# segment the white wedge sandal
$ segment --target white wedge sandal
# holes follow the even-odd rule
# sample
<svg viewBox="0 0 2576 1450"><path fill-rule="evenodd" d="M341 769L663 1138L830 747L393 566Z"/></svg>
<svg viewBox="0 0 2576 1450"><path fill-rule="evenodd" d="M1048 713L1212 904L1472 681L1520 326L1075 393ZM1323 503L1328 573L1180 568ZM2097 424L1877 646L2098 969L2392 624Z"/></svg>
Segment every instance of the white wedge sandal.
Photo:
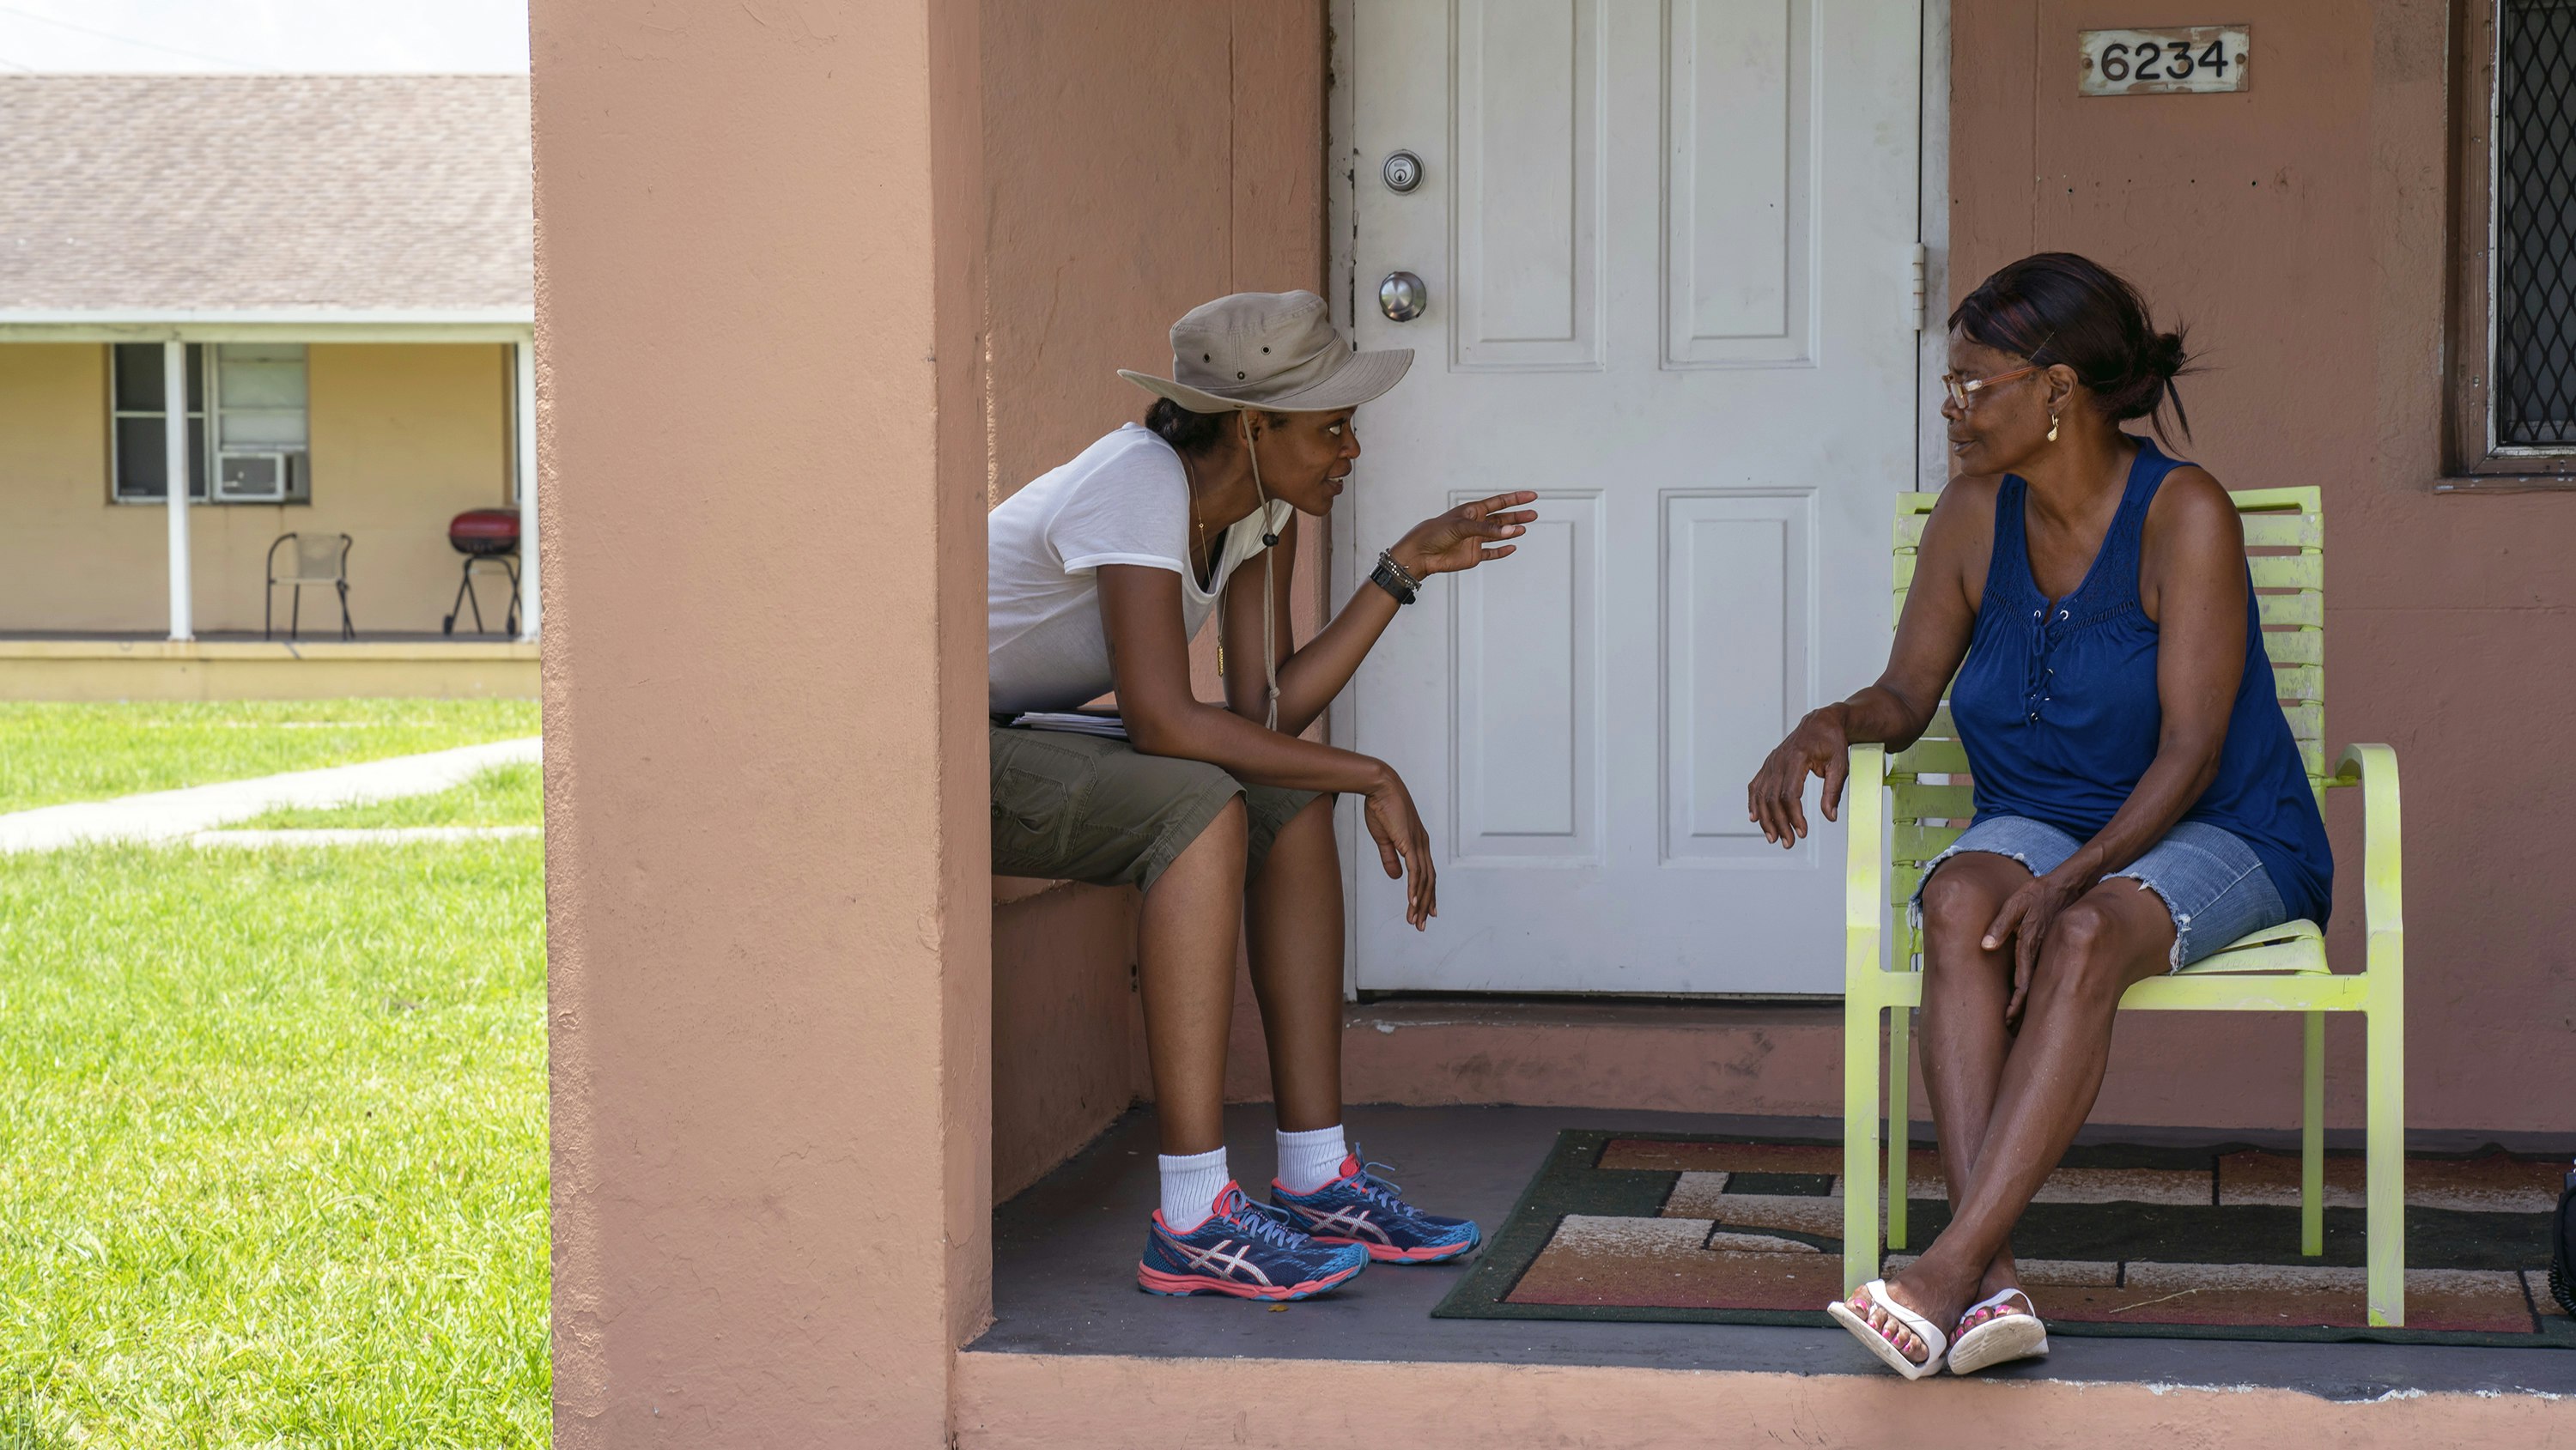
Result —
<svg viewBox="0 0 2576 1450"><path fill-rule="evenodd" d="M1965 1375L2011 1360L2044 1357L2050 1352L2045 1327L2029 1297L2020 1288L2009 1288L1970 1306L1959 1322L1968 1327L1960 1333L1948 1357L1948 1368L1952 1374ZM2006 1301L2019 1298L2020 1308L2009 1308Z"/></svg>
<svg viewBox="0 0 2576 1450"><path fill-rule="evenodd" d="M1899 1346L1850 1301L1838 1300L1827 1306L1827 1312L1907 1380L1917 1380L1939 1372L1943 1367L1948 1344L1943 1332L1922 1316L1904 1307L1888 1294L1883 1278L1866 1282L1857 1297L1864 1296L1928 1349L1928 1358L1919 1365L1908 1358Z"/></svg>

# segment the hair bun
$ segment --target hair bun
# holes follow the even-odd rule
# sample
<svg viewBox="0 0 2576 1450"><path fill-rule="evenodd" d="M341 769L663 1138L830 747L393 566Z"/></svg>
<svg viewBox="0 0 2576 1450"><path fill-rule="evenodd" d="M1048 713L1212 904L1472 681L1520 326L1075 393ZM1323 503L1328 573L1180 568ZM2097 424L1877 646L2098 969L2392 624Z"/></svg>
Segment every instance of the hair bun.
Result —
<svg viewBox="0 0 2576 1450"><path fill-rule="evenodd" d="M2194 370L2184 328L2156 329L2137 287L2091 260L2071 253L2039 253L2006 265L1983 282L1950 313L1949 326L1971 342L2038 363L2070 366L2101 413L2115 422L2153 416L2160 437L2168 405L2176 428L2187 439L2190 430L2174 385L2178 375Z"/></svg>
<svg viewBox="0 0 2576 1450"><path fill-rule="evenodd" d="M2183 338L2179 332L2153 333L2142 349L2139 361L2144 371L2164 379L2172 379L2182 372L2188 361Z"/></svg>

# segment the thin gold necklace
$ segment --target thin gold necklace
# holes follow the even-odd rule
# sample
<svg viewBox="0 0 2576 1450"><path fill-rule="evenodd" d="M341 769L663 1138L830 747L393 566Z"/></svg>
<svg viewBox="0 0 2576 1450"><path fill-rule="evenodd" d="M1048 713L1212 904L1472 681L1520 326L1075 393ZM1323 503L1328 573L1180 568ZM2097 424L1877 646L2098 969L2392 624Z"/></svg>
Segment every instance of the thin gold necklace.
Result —
<svg viewBox="0 0 2576 1450"><path fill-rule="evenodd" d="M1203 567L1207 564L1207 544L1199 507L1198 489L1194 469L1185 453L1181 458L1189 491L1190 511L1200 558L1197 562Z"/></svg>
<svg viewBox="0 0 2576 1450"><path fill-rule="evenodd" d="M1186 454L1180 456L1190 497L1190 512L1197 543L1199 558L1193 561L1193 568L1205 567L1213 586L1215 562L1209 558L1204 526L1200 513L1195 470ZM1220 595L1217 606L1218 620L1217 671L1221 678L1225 673L1223 601Z"/></svg>

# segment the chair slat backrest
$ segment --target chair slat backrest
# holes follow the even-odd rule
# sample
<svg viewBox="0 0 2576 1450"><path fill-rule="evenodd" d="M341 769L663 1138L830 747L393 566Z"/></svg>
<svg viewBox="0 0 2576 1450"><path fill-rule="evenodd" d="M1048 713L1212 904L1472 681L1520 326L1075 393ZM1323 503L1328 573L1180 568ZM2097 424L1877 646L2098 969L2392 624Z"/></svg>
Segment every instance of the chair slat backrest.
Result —
<svg viewBox="0 0 2576 1450"><path fill-rule="evenodd" d="M2259 613L2280 699L2311 783L2321 800L2327 782L2323 742L2323 591L2321 490L2312 486L2231 492L2243 525ZM1888 761L1893 800L1894 846L1890 902L1896 914L1897 963L1910 966L1920 953L1919 935L1906 921L1906 910L1926 864L1954 842L1975 810L1966 757L1945 699L1923 737ZM1901 618L1924 529L1939 494L1914 492L1898 495L1894 536L1894 611Z"/></svg>

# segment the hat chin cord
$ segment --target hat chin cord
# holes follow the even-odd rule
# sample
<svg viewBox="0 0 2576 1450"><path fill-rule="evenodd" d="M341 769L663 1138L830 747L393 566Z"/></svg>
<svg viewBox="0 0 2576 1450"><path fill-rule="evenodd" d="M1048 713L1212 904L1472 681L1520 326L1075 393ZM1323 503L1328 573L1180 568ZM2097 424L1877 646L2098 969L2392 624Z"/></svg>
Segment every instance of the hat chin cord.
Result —
<svg viewBox="0 0 2576 1450"><path fill-rule="evenodd" d="M1257 445L1250 423L1249 410L1238 409L1239 430L1250 466L1262 528L1264 568L1262 603L1264 636L1262 653L1266 690L1265 728L1278 730L1279 692L1275 640L1275 550L1280 537L1271 530L1267 494L1260 474ZM1220 638L1220 675L1222 671L1222 640L1226 631L1225 586L1221 585L1217 603Z"/></svg>

